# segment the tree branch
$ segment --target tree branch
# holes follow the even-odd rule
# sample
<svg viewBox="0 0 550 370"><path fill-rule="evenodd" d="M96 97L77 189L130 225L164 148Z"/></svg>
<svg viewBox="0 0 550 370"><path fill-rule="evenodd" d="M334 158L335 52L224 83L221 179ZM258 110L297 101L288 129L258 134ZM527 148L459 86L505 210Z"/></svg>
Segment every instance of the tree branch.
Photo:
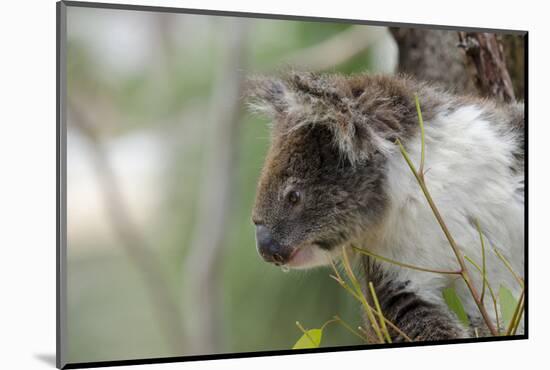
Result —
<svg viewBox="0 0 550 370"><path fill-rule="evenodd" d="M138 227L134 224L123 195L118 185L115 173L105 152L101 138L96 126L74 100L69 99L68 105L70 116L69 122L75 126L87 138L90 145L94 170L102 193L110 222L119 238L126 253L141 275L160 329L172 351L180 354L185 345L180 308L172 293L169 291L166 279L156 255L151 250L144 238L140 233Z"/></svg>
<svg viewBox="0 0 550 370"><path fill-rule="evenodd" d="M305 49L300 50L285 57L282 62L286 64L300 68L304 68L310 71L322 71L339 65L347 61L372 45L387 33L387 29L380 27L353 26L324 41Z"/></svg>
<svg viewBox="0 0 550 370"><path fill-rule="evenodd" d="M226 52L211 102L209 122L208 143L204 151L207 155L203 169L202 181L196 225L189 253L186 258L183 269L186 302L186 306L192 314L188 318L186 327L193 337L193 350L197 353L213 353L220 350L223 334L223 325L221 304L222 294L221 264L223 253L223 248L226 244L229 219L234 196L233 188L236 171L235 149L238 145L242 88L242 72L246 51L246 22L237 21L227 25Z"/></svg>

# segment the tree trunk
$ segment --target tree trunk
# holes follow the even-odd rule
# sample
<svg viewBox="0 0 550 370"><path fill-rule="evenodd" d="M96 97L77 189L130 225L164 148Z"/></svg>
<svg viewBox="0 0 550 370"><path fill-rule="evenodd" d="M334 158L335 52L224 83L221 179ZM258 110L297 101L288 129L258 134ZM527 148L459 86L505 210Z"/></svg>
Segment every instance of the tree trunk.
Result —
<svg viewBox="0 0 550 370"><path fill-rule="evenodd" d="M412 76L418 79L438 83L456 93L476 93L476 88L465 67L464 53L459 47L459 38L457 32L451 31L404 28L391 28L390 30L396 41L399 49L398 71Z"/></svg>
<svg viewBox="0 0 550 370"><path fill-rule="evenodd" d="M398 45L399 51L399 72L411 75L418 79L438 83L453 92L461 94L473 94L497 99L505 102L524 97L524 38L519 35L499 35L491 33L470 33L440 30L397 28L390 29Z"/></svg>
<svg viewBox="0 0 550 370"><path fill-rule="evenodd" d="M488 33L459 32L460 45L465 51L469 64L475 66L475 72L472 76L481 95L495 98L502 101L508 102L514 100L515 96L510 75L507 68L503 47L496 34Z"/></svg>
<svg viewBox="0 0 550 370"><path fill-rule="evenodd" d="M525 38L517 35L502 35L502 41L507 67L511 77L516 99L524 100L525 78Z"/></svg>

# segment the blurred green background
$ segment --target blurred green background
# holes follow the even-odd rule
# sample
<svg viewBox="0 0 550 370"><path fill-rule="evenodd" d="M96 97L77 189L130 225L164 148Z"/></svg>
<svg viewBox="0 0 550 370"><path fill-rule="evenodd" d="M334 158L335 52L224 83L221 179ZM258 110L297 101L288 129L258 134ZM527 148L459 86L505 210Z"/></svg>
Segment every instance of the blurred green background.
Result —
<svg viewBox="0 0 550 370"><path fill-rule="evenodd" d="M354 326L361 325L360 309L354 300L329 277L330 269L285 272L262 261L257 254L250 216L257 181L269 143L268 121L248 114L241 98L243 77L258 73L274 73L290 66L301 69L349 73L371 71L392 72L396 62L396 48L385 28L343 24L80 8L67 8L68 137L67 192L68 230L68 362L79 362L201 354L289 349L301 335L294 322L299 321L307 328L318 327L337 314ZM323 346L358 344L357 339L339 325L330 325L325 332Z"/></svg>

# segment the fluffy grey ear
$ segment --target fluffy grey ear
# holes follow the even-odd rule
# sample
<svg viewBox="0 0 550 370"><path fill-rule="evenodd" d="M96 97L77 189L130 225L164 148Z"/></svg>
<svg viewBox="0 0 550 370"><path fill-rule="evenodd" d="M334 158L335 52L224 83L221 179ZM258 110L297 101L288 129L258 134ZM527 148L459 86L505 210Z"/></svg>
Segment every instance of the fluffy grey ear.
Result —
<svg viewBox="0 0 550 370"><path fill-rule="evenodd" d="M283 114L288 111L292 101L294 100L292 92L283 80L277 78L261 77L254 77L247 80L245 91L248 105L252 111L267 115L272 118L274 118Z"/></svg>
<svg viewBox="0 0 550 370"><path fill-rule="evenodd" d="M246 92L249 106L253 111L261 113L273 119L283 116L292 116L292 119L279 126L281 132L289 134L304 127L324 126L331 131L335 145L343 156L347 158L352 165L367 159L377 151L384 151L388 145L382 133L378 133L374 130L376 115L368 116L361 110L357 108L356 99L347 80L339 76L321 75L309 72L292 72L285 74L282 78L272 77L259 77L251 78L247 81Z"/></svg>
<svg viewBox="0 0 550 370"><path fill-rule="evenodd" d="M373 145L373 140L379 139L368 126L356 121L357 117L354 117L353 114L339 112L335 112L331 115L324 115L330 119L317 122L312 122L312 125L323 126L329 129L332 134L333 141L335 146L343 157L347 159L352 166L369 159L377 149Z"/></svg>

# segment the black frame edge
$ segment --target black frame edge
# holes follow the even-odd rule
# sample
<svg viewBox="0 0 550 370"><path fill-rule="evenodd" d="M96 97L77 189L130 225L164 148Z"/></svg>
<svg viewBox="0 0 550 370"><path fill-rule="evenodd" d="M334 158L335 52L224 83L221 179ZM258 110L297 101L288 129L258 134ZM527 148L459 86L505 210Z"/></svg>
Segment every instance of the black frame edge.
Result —
<svg viewBox="0 0 550 370"><path fill-rule="evenodd" d="M524 174L525 188L524 217L525 226L524 237L524 274L523 278L525 282L525 299L523 323L523 331L526 337L529 338L529 264L529 98L528 100L529 92L529 32L526 32L523 37L524 41L523 49L524 67L523 73L525 74L524 97L524 135L525 139L524 158Z"/></svg>
<svg viewBox="0 0 550 370"><path fill-rule="evenodd" d="M470 32L482 32L501 33L521 35L525 34L528 30L500 29L495 29L479 27L457 26L396 22L366 20L343 18L336 18L282 14L261 13L238 11L229 11L209 9L201 9L155 6L94 2L88 2L68 0L61 1L68 6L77 7L103 9L142 11L200 15L221 16L227 16L279 20L304 21L325 22L330 23L334 22L390 27L417 28L425 28L441 30L459 30Z"/></svg>
<svg viewBox="0 0 550 370"><path fill-rule="evenodd" d="M255 352L213 354L207 355L177 356L173 357L105 361L93 362L71 363L66 364L62 369L74 369L89 368L154 364L211 360L219 360L237 358L250 358L299 354L308 354L338 352L347 352L352 351L397 348L418 347L440 345L463 344L494 342L504 341L523 340L528 339L526 335L515 335L517 336L499 337L473 338L449 340L419 342L392 344L376 344L334 347L294 350L290 349L286 350L261 351Z"/></svg>

